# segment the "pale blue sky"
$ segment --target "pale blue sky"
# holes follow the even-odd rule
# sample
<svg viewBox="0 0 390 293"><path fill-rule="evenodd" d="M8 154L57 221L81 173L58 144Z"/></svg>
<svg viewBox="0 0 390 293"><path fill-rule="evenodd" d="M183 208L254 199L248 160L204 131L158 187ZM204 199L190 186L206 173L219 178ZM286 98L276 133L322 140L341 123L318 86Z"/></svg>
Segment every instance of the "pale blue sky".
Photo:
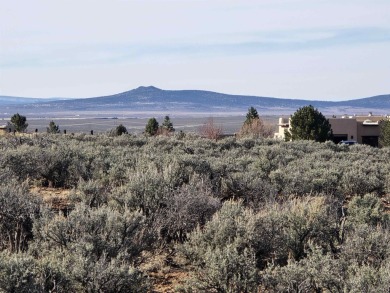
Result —
<svg viewBox="0 0 390 293"><path fill-rule="evenodd" d="M0 0L0 95L36 97L88 97L119 93L140 86L152 85L165 89L200 89L235 94L327 100L343 100L390 93L390 0L266 0L262 1L236 0L195 0L55 0Z"/></svg>

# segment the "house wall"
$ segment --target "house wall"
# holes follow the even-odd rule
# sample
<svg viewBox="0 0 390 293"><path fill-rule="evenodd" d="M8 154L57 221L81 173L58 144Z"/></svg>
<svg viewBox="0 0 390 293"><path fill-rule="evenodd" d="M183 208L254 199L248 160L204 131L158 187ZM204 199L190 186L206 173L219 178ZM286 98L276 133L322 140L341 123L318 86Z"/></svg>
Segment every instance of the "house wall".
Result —
<svg viewBox="0 0 390 293"><path fill-rule="evenodd" d="M358 128L357 126L358 132L358 143L363 143L368 144L372 146L376 146L377 148L379 141L378 143L380 133L380 129L379 125L364 125L363 122L358 122Z"/></svg>
<svg viewBox="0 0 390 293"><path fill-rule="evenodd" d="M363 125L363 123L358 123L357 127L358 131L358 138L360 138L364 136L379 136L380 134L380 130L379 125ZM360 143L359 140L358 142Z"/></svg>
<svg viewBox="0 0 390 293"><path fill-rule="evenodd" d="M7 128L5 128L1 127L0 130L0 135L4 135L8 133L8 132Z"/></svg>
<svg viewBox="0 0 390 293"><path fill-rule="evenodd" d="M285 135L284 136L284 131L289 128L289 122L290 118L279 118L278 129L278 131L274 134L274 138L279 139L284 139Z"/></svg>
<svg viewBox="0 0 390 293"><path fill-rule="evenodd" d="M356 118L352 118L346 117L348 118L330 118L329 120L334 135L340 135L344 134L347 135L347 140L357 140L358 135L357 124Z"/></svg>

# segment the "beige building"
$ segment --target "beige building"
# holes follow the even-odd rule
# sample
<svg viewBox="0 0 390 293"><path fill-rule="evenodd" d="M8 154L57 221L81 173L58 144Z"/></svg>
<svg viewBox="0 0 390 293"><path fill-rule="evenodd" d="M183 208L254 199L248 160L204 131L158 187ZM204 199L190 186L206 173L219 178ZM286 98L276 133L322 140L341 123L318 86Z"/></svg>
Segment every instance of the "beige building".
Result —
<svg viewBox="0 0 390 293"><path fill-rule="evenodd" d="M381 120L385 120L390 118L389 116L375 116L371 114L365 116L347 115L343 115L339 117L334 117L328 119L331 125L333 134L333 142L338 143L341 141L355 141L361 144L367 144L373 146L378 146L378 143L380 131L379 125ZM284 139L284 131L290 127L290 118L279 118L278 131L273 137L280 139Z"/></svg>
<svg viewBox="0 0 390 293"><path fill-rule="evenodd" d="M7 125L0 125L0 135L6 135L4 134L8 133Z"/></svg>
<svg viewBox="0 0 390 293"><path fill-rule="evenodd" d="M278 133L277 131L274 135L274 138L284 140L285 135L284 132L289 129L290 122L290 118L279 118L278 129Z"/></svg>

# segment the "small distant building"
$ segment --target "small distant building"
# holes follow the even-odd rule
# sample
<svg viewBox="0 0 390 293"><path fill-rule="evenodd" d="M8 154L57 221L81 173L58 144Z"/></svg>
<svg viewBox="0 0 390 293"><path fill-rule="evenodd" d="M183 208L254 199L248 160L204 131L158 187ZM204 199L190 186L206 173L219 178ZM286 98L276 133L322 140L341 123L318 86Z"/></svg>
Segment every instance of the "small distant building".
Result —
<svg viewBox="0 0 390 293"><path fill-rule="evenodd" d="M277 131L274 135L274 138L284 140L285 135L284 131L289 129L290 122L290 118L279 118L278 129L278 133Z"/></svg>
<svg viewBox="0 0 390 293"><path fill-rule="evenodd" d="M357 143L370 145L378 148L379 143L380 127L379 128L380 121L388 119L390 118L387 116L375 116L370 113L369 115L355 116L357 115L343 115L340 117L333 116L332 118L329 118L333 134L333 140L336 144L342 141L356 141ZM278 131L274 136L275 138L284 139L284 131L290 129L290 118L279 118Z"/></svg>
<svg viewBox="0 0 390 293"><path fill-rule="evenodd" d="M0 135L4 135L8 133L8 130L7 125L0 125Z"/></svg>

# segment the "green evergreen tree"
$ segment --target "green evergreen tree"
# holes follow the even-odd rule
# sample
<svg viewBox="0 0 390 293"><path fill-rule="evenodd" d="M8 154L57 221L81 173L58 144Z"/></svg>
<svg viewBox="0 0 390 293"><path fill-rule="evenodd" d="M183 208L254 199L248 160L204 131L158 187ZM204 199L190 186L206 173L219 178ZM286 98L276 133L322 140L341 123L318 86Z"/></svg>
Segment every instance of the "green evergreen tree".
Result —
<svg viewBox="0 0 390 293"><path fill-rule="evenodd" d="M145 128L145 133L149 135L156 135L158 131L159 125L159 124L155 118L154 117L149 119L147 124Z"/></svg>
<svg viewBox="0 0 390 293"><path fill-rule="evenodd" d="M118 136L122 135L123 134L127 134L128 132L125 126L121 124L115 128L115 135Z"/></svg>
<svg viewBox="0 0 390 293"><path fill-rule="evenodd" d="M387 121L381 121L380 126L380 131L379 142L381 147L389 147L390 145L390 120L385 120Z"/></svg>
<svg viewBox="0 0 390 293"><path fill-rule="evenodd" d="M175 131L175 130L169 116L165 116L164 120L162 124L162 128L166 131L171 132Z"/></svg>
<svg viewBox="0 0 390 293"><path fill-rule="evenodd" d="M14 114L11 118L11 122L17 132L23 132L27 129L28 125L28 123L26 123L26 117L21 115L18 113L16 114Z"/></svg>
<svg viewBox="0 0 390 293"><path fill-rule="evenodd" d="M246 114L246 119L244 123L247 124L251 124L253 120L258 119L260 118L256 109L253 106L249 108L248 111L247 116Z"/></svg>
<svg viewBox="0 0 390 293"><path fill-rule="evenodd" d="M331 126L328 119L325 118L325 116L311 105L309 105L298 109L291 117L290 124L290 129L285 131L285 141L296 140L313 140L319 142L324 142L332 138L332 133Z"/></svg>
<svg viewBox="0 0 390 293"><path fill-rule="evenodd" d="M246 119L238 134L241 137L251 137L255 138L262 137L271 137L273 133L273 128L268 125L266 125L262 119L260 117L257 111L254 107L250 107L246 116Z"/></svg>
<svg viewBox="0 0 390 293"><path fill-rule="evenodd" d="M56 134L60 132L58 124L57 126L54 121L52 121L49 123L49 127L47 127L47 133Z"/></svg>

